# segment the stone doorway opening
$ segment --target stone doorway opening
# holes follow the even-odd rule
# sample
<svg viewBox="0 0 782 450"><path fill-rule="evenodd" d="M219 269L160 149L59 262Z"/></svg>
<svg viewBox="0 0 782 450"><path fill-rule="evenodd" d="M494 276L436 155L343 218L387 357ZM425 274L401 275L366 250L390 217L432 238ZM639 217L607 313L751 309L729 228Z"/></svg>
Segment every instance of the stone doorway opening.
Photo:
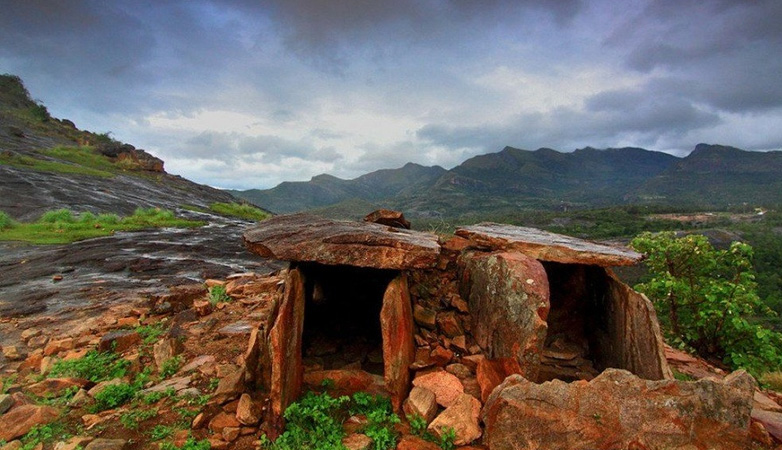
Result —
<svg viewBox="0 0 782 450"><path fill-rule="evenodd" d="M542 262L549 280L550 294L550 308L547 320L548 329L541 355L540 368L538 374L538 383L558 379L565 381L590 380L599 374L606 367L600 357L601 353L600 330L601 322L605 322L603 305L606 297L605 272L601 267L579 264L567 264L552 262Z"/></svg>
<svg viewBox="0 0 782 450"><path fill-rule="evenodd" d="M302 357L305 370L313 368L327 370L362 370L377 375L384 375L383 346L383 334L381 324L381 312L384 296L390 282L399 275L399 271L365 268L350 266L332 266L317 264L303 264L299 266L305 280L305 301L302 337Z"/></svg>

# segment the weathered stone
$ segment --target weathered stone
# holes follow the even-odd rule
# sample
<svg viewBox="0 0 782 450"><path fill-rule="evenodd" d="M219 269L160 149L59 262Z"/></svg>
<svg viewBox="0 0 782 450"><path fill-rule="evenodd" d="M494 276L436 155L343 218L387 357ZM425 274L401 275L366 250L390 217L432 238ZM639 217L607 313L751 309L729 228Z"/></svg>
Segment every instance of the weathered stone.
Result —
<svg viewBox="0 0 782 450"><path fill-rule="evenodd" d="M475 225L459 228L455 231L456 235L469 239L477 246L494 250L515 251L522 253L538 260L574 264L596 265L605 267L634 265L643 259L643 255L628 249L605 245L531 228L491 223L483 223Z"/></svg>
<svg viewBox="0 0 782 450"><path fill-rule="evenodd" d="M756 391L753 396L753 409L760 409L768 411L782 412L782 407L777 403L766 395L759 391Z"/></svg>
<svg viewBox="0 0 782 450"><path fill-rule="evenodd" d="M349 435L342 439L342 443L344 447L348 450L367 450L371 448L372 443L372 439L367 436L367 435L359 433L354 433Z"/></svg>
<svg viewBox="0 0 782 450"><path fill-rule="evenodd" d="M478 344L489 358L514 358L518 360L525 376L535 379L548 327L546 321L549 310L549 283L544 267L536 260L518 253L465 253L460 261L463 267L463 295L470 303L472 334Z"/></svg>
<svg viewBox="0 0 782 450"><path fill-rule="evenodd" d="M142 391L143 394L147 394L157 392L164 392L172 389L179 394L180 393L188 388L192 378L189 376L182 376L170 378ZM218 396L218 392L216 391L214 396ZM219 384L218 389L219 391Z"/></svg>
<svg viewBox="0 0 782 450"><path fill-rule="evenodd" d="M183 366L180 370L181 373L186 373L200 368L207 365L214 365L215 361L215 357L212 355L202 355L193 359Z"/></svg>
<svg viewBox="0 0 782 450"><path fill-rule="evenodd" d="M255 425L261 420L261 408L259 404L253 400L249 394L242 394L237 405L236 414L236 418L241 424L250 426Z"/></svg>
<svg viewBox="0 0 782 450"><path fill-rule="evenodd" d="M8 394L0 394L0 415L4 414L5 412L9 410L14 403L14 401L12 397Z"/></svg>
<svg viewBox="0 0 782 450"><path fill-rule="evenodd" d="M223 439L228 442L232 442L236 440L239 436L240 432L240 427L224 427L222 430L221 435Z"/></svg>
<svg viewBox="0 0 782 450"><path fill-rule="evenodd" d="M3 356L9 361L17 361L25 359L26 354L21 351L18 346L12 345L3 345L2 350Z"/></svg>
<svg viewBox="0 0 782 450"><path fill-rule="evenodd" d="M425 419L428 425L434 418L437 412L437 406L436 397L434 393L428 389L418 386L416 386L411 389L409 397L404 401L403 410L406 415L419 416Z"/></svg>
<svg viewBox="0 0 782 450"><path fill-rule="evenodd" d="M223 429L227 427L233 427L237 428L241 425L234 415L224 412L220 412L215 416L211 419L208 426L209 430L216 434L221 434Z"/></svg>
<svg viewBox="0 0 782 450"><path fill-rule="evenodd" d="M752 419L762 424L767 432L773 437L779 441L782 441L782 413L755 408L752 410L751 415Z"/></svg>
<svg viewBox="0 0 782 450"><path fill-rule="evenodd" d="M75 450L79 448L84 448L86 444L90 443L94 438L87 436L74 436L65 441L59 442L54 446L54 450Z"/></svg>
<svg viewBox="0 0 782 450"><path fill-rule="evenodd" d="M521 373L521 369L517 361L512 358L501 358L499 359L483 359L479 361L476 371L477 381L480 387L480 400L485 403L493 390L505 380L509 375Z"/></svg>
<svg viewBox="0 0 782 450"><path fill-rule="evenodd" d="M270 389L270 401L272 418L272 422L281 422L284 410L298 397L301 387L303 367L302 362L302 338L305 297L305 281L299 269L289 270L285 285L285 292L275 322L270 331L268 340L271 370ZM271 427L278 427L282 423L272 423Z"/></svg>
<svg viewBox="0 0 782 450"><path fill-rule="evenodd" d="M452 405L448 407L431 422L428 427L429 431L440 437L448 430L453 430L455 434L454 444L459 446L468 444L473 441L481 437L482 433L479 423L479 417L481 409L481 403L471 395L462 393Z"/></svg>
<svg viewBox="0 0 782 450"><path fill-rule="evenodd" d="M193 307L196 312L199 316L205 316L211 314L213 310L212 304L206 300L194 300Z"/></svg>
<svg viewBox="0 0 782 450"><path fill-rule="evenodd" d="M153 347L153 354L156 366L160 369L166 361L168 361L183 351L183 347L182 343L179 339L171 338L162 338Z"/></svg>
<svg viewBox="0 0 782 450"><path fill-rule="evenodd" d="M188 284L179 284L171 287L167 293L161 295L153 296L151 299L154 305L154 310L159 313L172 310L178 312L190 308L195 300L202 299L209 292L203 283L190 283ZM162 306L165 304L169 305L166 307Z"/></svg>
<svg viewBox="0 0 782 450"><path fill-rule="evenodd" d="M448 364L454 357L454 352L444 347L437 345L431 352L429 356L429 361L434 365L442 367Z"/></svg>
<svg viewBox="0 0 782 450"><path fill-rule="evenodd" d="M74 348L74 342L72 338L62 338L64 339L49 340L44 349L44 355L49 356L54 355L63 351L70 350Z"/></svg>
<svg viewBox="0 0 782 450"><path fill-rule="evenodd" d="M441 369L437 369L426 373L417 373L413 381L414 386L422 387L427 389L435 394L437 403L446 408L455 402L464 391L463 385L457 377Z"/></svg>
<svg viewBox="0 0 782 450"><path fill-rule="evenodd" d="M436 265L440 251L440 247L434 234L401 229L390 231L387 226L366 222L356 222L336 221L306 214L295 214L275 217L262 222L244 233L244 242L251 251L264 257L282 260L316 262L329 265L346 265L385 269L431 268Z"/></svg>
<svg viewBox="0 0 782 450"><path fill-rule="evenodd" d="M71 399L68 403L68 406L73 407L79 407L89 403L93 400L89 395L85 389L79 389L76 393Z"/></svg>
<svg viewBox="0 0 782 450"><path fill-rule="evenodd" d="M249 336L253 329L256 328L253 324L246 320L241 320L228 324L218 329L217 333L224 336L241 336L245 335Z"/></svg>
<svg viewBox="0 0 782 450"><path fill-rule="evenodd" d="M117 326L122 328L126 327L133 328L137 327L141 324L140 323L139 319L136 317L122 317L124 318L119 318L117 321Z"/></svg>
<svg viewBox="0 0 782 450"><path fill-rule="evenodd" d="M10 441L26 434L35 426L47 424L57 419L60 413L58 409L49 406L27 405L22 405L13 408L0 417L0 441Z"/></svg>
<svg viewBox="0 0 782 450"><path fill-rule="evenodd" d="M74 387L82 388L91 383L88 380L76 378L49 378L34 384L27 386L26 390L40 397L54 397L62 395L66 389Z"/></svg>
<svg viewBox="0 0 782 450"><path fill-rule="evenodd" d="M432 330L436 329L436 313L432 310L424 307L420 305L416 304L413 309L413 313L416 324L422 327Z"/></svg>
<svg viewBox="0 0 782 450"><path fill-rule="evenodd" d="M244 390L244 379L245 373L243 369L236 366L231 365L231 369L227 371L226 375L221 377L214 395L218 402L223 402L237 398Z"/></svg>
<svg viewBox="0 0 782 450"><path fill-rule="evenodd" d="M772 447L774 441L773 440L763 424L753 418L750 425L750 436L753 441L758 443L767 448Z"/></svg>
<svg viewBox="0 0 782 450"><path fill-rule="evenodd" d="M19 450L23 448L23 445L20 440L14 440L0 447L0 450Z"/></svg>
<svg viewBox="0 0 782 450"><path fill-rule="evenodd" d="M364 217L364 221L388 226L398 228L411 229L411 223L405 219L404 214L400 212L386 209L381 209L373 212Z"/></svg>
<svg viewBox="0 0 782 450"><path fill-rule="evenodd" d="M461 325L458 317L456 313L451 311L437 313L436 322L438 327L442 334L443 334L449 338L452 338L456 336L463 335L464 331Z"/></svg>
<svg viewBox="0 0 782 450"><path fill-rule="evenodd" d="M103 381L98 383L87 391L89 396L93 398L107 387L121 384L126 381L121 378L114 378L114 379Z"/></svg>
<svg viewBox="0 0 782 450"><path fill-rule="evenodd" d="M401 439L396 448L396 450L440 450L439 446L433 443L418 437L410 435L406 435Z"/></svg>
<svg viewBox="0 0 782 450"><path fill-rule="evenodd" d="M463 364L459 363L456 363L447 365L445 368L446 371L453 374L461 380L470 376L474 375L474 372L470 370L470 368Z"/></svg>
<svg viewBox="0 0 782 450"><path fill-rule="evenodd" d="M123 439L107 439L99 438L90 442L85 448L85 450L121 450L125 448L127 444L127 441Z"/></svg>
<svg viewBox="0 0 782 450"><path fill-rule="evenodd" d="M42 335L42 330L38 328L29 328L27 329L26 329L21 332L20 336L22 340L27 341L31 338Z"/></svg>
<svg viewBox="0 0 782 450"><path fill-rule="evenodd" d="M391 395L392 404L395 410L399 410L407 394L410 384L410 377L409 366L413 363L415 356L415 350L413 342L414 327L410 296L406 276L402 274L392 280L387 287L384 294L380 318L381 325L384 369L384 377L386 388Z"/></svg>
<svg viewBox="0 0 782 450"><path fill-rule="evenodd" d="M121 330L108 333L101 338L98 345L98 350L104 352L113 351L117 353L122 353L141 342L141 337L136 331L130 330Z"/></svg>
<svg viewBox="0 0 782 450"><path fill-rule="evenodd" d="M538 384L529 381L518 375L511 375L492 393L483 410L483 420L486 426L484 443L494 450L546 448L625 448L674 449L693 448L744 449L749 447L749 425L754 380L743 371L736 372L722 381L707 379L691 382L670 380L654 381L644 380L624 370L608 369L590 382L581 381L568 384L559 380Z"/></svg>

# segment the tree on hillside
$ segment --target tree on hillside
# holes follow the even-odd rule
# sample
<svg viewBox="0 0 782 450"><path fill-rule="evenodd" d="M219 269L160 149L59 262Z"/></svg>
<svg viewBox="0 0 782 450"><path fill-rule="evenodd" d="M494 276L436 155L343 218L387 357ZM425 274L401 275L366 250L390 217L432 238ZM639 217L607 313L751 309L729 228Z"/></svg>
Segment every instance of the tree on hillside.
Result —
<svg viewBox="0 0 782 450"><path fill-rule="evenodd" d="M646 294L653 301L662 320L667 327L669 342L687 345L703 357L720 360L732 368L744 368L755 376L782 367L782 335L748 320L752 316L774 314L759 299L752 262L753 248L745 243L733 242L727 250L716 250L703 235L690 235L678 238L672 232L654 233L642 233L630 243L636 250L647 254L646 264L650 272L649 280L636 286L637 290Z"/></svg>

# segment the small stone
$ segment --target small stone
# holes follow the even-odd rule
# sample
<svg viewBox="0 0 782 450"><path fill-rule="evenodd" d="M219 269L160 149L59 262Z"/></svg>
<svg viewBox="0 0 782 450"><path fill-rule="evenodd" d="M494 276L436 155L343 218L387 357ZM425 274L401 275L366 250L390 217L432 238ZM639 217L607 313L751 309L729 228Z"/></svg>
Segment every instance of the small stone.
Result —
<svg viewBox="0 0 782 450"><path fill-rule="evenodd" d="M396 448L396 450L440 450L439 446L433 443L418 437L410 435L406 435L401 439Z"/></svg>
<svg viewBox="0 0 782 450"><path fill-rule="evenodd" d="M367 436L368 435L358 433L354 433L349 435L342 439L342 443L345 448L349 450L367 450L371 447L372 443L372 439Z"/></svg>
<svg viewBox="0 0 782 450"><path fill-rule="evenodd" d="M82 388L88 384L89 380L74 378L49 378L34 384L27 386L28 391L39 397L57 397L63 394L65 390L74 387Z"/></svg>
<svg viewBox="0 0 782 450"><path fill-rule="evenodd" d="M209 301L203 300L194 300L193 307L197 314L202 317L211 314L213 310L213 306Z"/></svg>
<svg viewBox="0 0 782 450"><path fill-rule="evenodd" d="M240 433L240 427L224 427L221 434L223 439L228 442L232 442L238 438Z"/></svg>
<svg viewBox="0 0 782 450"><path fill-rule="evenodd" d="M22 340L27 341L31 338L38 336L40 336L42 333L41 329L35 328L29 328L21 332L20 336Z"/></svg>
<svg viewBox="0 0 782 450"><path fill-rule="evenodd" d="M20 440L15 440L6 444L1 447L0 446L0 450L18 450L22 449L23 445Z"/></svg>
<svg viewBox="0 0 782 450"><path fill-rule="evenodd" d="M125 448L127 444L127 441L123 439L108 439L98 438L89 443L85 448L85 450L121 450Z"/></svg>
<svg viewBox="0 0 782 450"><path fill-rule="evenodd" d="M447 311L438 313L436 319L437 326L444 335L450 338L465 334L457 314L451 311Z"/></svg>
<svg viewBox="0 0 782 450"><path fill-rule="evenodd" d="M68 405L72 407L79 407L87 404L91 402L92 400L88 393L85 389L79 389L69 402Z"/></svg>
<svg viewBox="0 0 782 450"><path fill-rule="evenodd" d="M135 328L139 326L140 322L138 318L136 317L122 317L124 318L119 318L117 321L117 326L125 328L123 327Z"/></svg>
<svg viewBox="0 0 782 450"><path fill-rule="evenodd" d="M160 369L165 363L183 351L183 345L179 339L171 338L163 338L156 343L153 347L153 354L156 366Z"/></svg>
<svg viewBox="0 0 782 450"><path fill-rule="evenodd" d="M14 403L13 399L12 398L9 394L0 394L0 415L4 414L5 412L9 410Z"/></svg>
<svg viewBox="0 0 782 450"><path fill-rule="evenodd" d="M71 338L62 338L64 339L52 340L49 341L44 349L44 355L49 356L65 351L72 350L74 347L74 340Z"/></svg>
<svg viewBox="0 0 782 450"><path fill-rule="evenodd" d="M51 368L54 363L54 359L50 356L46 356L41 359L40 364L40 372L42 375L46 375L51 369Z"/></svg>
<svg viewBox="0 0 782 450"><path fill-rule="evenodd" d="M413 312L414 320L416 324L422 327L433 330L436 328L436 313L432 310L424 307L420 305L416 304L414 307Z"/></svg>
<svg viewBox="0 0 782 450"><path fill-rule="evenodd" d="M27 346L31 348L43 348L47 343L50 337L43 335L39 335L30 338L27 342Z"/></svg>
<svg viewBox="0 0 782 450"><path fill-rule="evenodd" d="M236 418L241 424L250 426L255 425L260 421L261 411L260 405L253 401L250 395L245 393L241 395L237 405L236 414Z"/></svg>
<svg viewBox="0 0 782 450"><path fill-rule="evenodd" d="M203 427L206 423L207 422L206 417L206 415L202 412L201 412L194 418L192 423L191 426L192 429L199 429Z"/></svg>
<svg viewBox="0 0 782 450"><path fill-rule="evenodd" d="M63 275L57 274L52 277L52 281L54 282L58 282L63 280Z"/></svg>
<svg viewBox="0 0 782 450"><path fill-rule="evenodd" d="M447 365L445 368L446 371L456 376L461 380L462 380L473 375L473 372L466 365L457 363Z"/></svg>
<svg viewBox="0 0 782 450"><path fill-rule="evenodd" d="M468 350L466 343L466 338L464 335L460 335L454 337L451 342L451 347L455 350L463 354Z"/></svg>
<svg viewBox="0 0 782 450"><path fill-rule="evenodd" d="M7 360L12 361L18 361L24 359L26 355L20 352L18 347L13 345L7 345L2 347L2 351L3 355Z"/></svg>
<svg viewBox="0 0 782 450"><path fill-rule="evenodd" d="M110 332L102 337L101 338L98 345L98 351L103 352L112 351L118 353L122 353L141 342L141 337L136 331L128 330Z"/></svg>
<svg viewBox="0 0 782 450"><path fill-rule="evenodd" d="M217 286L225 286L226 282L221 280L213 279L208 279L203 283L205 284L207 288L211 288Z"/></svg>
<svg viewBox="0 0 782 450"><path fill-rule="evenodd" d="M214 417L210 421L208 427L213 433L220 434L224 428L229 427L234 427L238 428L241 425L233 414L229 414L224 412L220 412Z"/></svg>
<svg viewBox="0 0 782 450"><path fill-rule="evenodd" d="M442 367L448 364L454 357L454 353L444 347L437 345L432 351L430 355L430 361L435 365Z"/></svg>
<svg viewBox="0 0 782 450"><path fill-rule="evenodd" d="M85 448L83 447L94 439L88 436L75 436L65 441L59 442L54 446L54 450L75 450L78 448Z"/></svg>

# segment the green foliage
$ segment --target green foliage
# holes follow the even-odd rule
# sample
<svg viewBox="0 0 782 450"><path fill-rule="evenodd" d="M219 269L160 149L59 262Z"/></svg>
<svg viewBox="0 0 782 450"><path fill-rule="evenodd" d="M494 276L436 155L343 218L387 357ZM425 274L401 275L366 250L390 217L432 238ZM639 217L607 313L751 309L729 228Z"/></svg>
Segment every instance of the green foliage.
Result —
<svg viewBox="0 0 782 450"><path fill-rule="evenodd" d="M143 395L141 399L144 403L148 404L152 404L157 402L164 398L170 398L176 396L176 391L172 388L167 388L166 390L160 391L156 391L148 393Z"/></svg>
<svg viewBox="0 0 782 450"><path fill-rule="evenodd" d="M693 381L695 380L691 375L684 373L678 371L672 368L672 372L675 379L681 381Z"/></svg>
<svg viewBox="0 0 782 450"><path fill-rule="evenodd" d="M162 334L163 335L166 331L166 327L165 323L161 322L157 322L151 324L145 325L141 325L135 328L135 330L141 337L144 345L150 345L156 342Z"/></svg>
<svg viewBox="0 0 782 450"><path fill-rule="evenodd" d="M35 398L35 402L38 404L59 407L67 405L77 392L78 392L79 388L75 386L71 386L73 387L66 388L63 392L58 395L54 396L46 395L42 397Z"/></svg>
<svg viewBox="0 0 782 450"><path fill-rule="evenodd" d="M390 401L387 397L371 395L363 392L358 392L353 395L349 408L350 415L361 414L367 415L368 423L362 432L372 439L374 450L387 450L395 447L399 436L394 426L400 422L399 418L394 412Z"/></svg>
<svg viewBox="0 0 782 450"><path fill-rule="evenodd" d="M107 386L94 397L95 403L91 408L92 412L97 412L116 408L123 405L133 399L140 390L142 385L135 383L121 383Z"/></svg>
<svg viewBox="0 0 782 450"><path fill-rule="evenodd" d="M632 247L648 256L646 263L651 277L647 282L639 284L636 288L651 298L667 326L671 340L692 348L705 358L716 358L733 368L744 368L757 377L764 372L782 367L782 335L749 321L749 316L773 314L757 296L755 277L752 262L752 248L745 243L735 242L726 250L715 250L704 235L690 235L678 238L671 232L653 234L645 233L632 240Z"/></svg>
<svg viewBox="0 0 782 450"><path fill-rule="evenodd" d="M174 375L178 371L182 364L182 359L181 355L177 355L167 360L161 365L160 370L160 376L163 378L168 378Z"/></svg>
<svg viewBox="0 0 782 450"><path fill-rule="evenodd" d="M168 438L172 436L175 430L171 426L163 425L158 424L150 430L149 435L152 440L160 440Z"/></svg>
<svg viewBox="0 0 782 450"><path fill-rule="evenodd" d="M0 211L0 230L1 230L7 229L12 227L16 224L15 223L11 217L6 213L2 211Z"/></svg>
<svg viewBox="0 0 782 450"><path fill-rule="evenodd" d="M439 442L435 441L440 447L443 450L455 450L455 443L456 434L454 429L448 428L443 433L439 440Z"/></svg>
<svg viewBox="0 0 782 450"><path fill-rule="evenodd" d="M778 392L782 392L782 372L778 371L773 372L769 372L765 374L761 377L759 381L765 386L773 390Z"/></svg>
<svg viewBox="0 0 782 450"><path fill-rule="evenodd" d="M135 409L121 414L120 417L120 422L126 429L134 430L138 429L140 423L158 415L158 409Z"/></svg>
<svg viewBox="0 0 782 450"><path fill-rule="evenodd" d="M210 450L211 446L208 440L205 439L201 441L198 441L191 437L181 446L177 447L173 444L169 442L160 444L160 450Z"/></svg>
<svg viewBox="0 0 782 450"><path fill-rule="evenodd" d="M58 422L53 422L48 424L35 426L26 434L21 438L22 446L19 450L32 450L39 444L43 444L50 443L56 440L64 440L70 438L71 434L67 432L65 424Z"/></svg>
<svg viewBox="0 0 782 450"><path fill-rule="evenodd" d="M36 102L33 106L29 107L29 111L32 116L37 120L41 122L48 122L51 118L50 114L45 106L41 103Z"/></svg>
<svg viewBox="0 0 782 450"><path fill-rule="evenodd" d="M38 151L43 156L49 156L53 158L35 157L12 153L0 153L0 164L22 169L44 172L83 175L105 178L110 178L122 171L110 162L107 158L95 153L88 148L77 148L65 147Z"/></svg>
<svg viewBox="0 0 782 450"><path fill-rule="evenodd" d="M7 393L11 386L14 384L17 379L18 375L17 374L13 374L7 377L3 378L2 377L2 381L0 384L0 394L4 394Z"/></svg>
<svg viewBox="0 0 782 450"><path fill-rule="evenodd" d="M172 212L155 208L143 209L139 207L133 215L120 219L115 214L103 214L97 215L87 212L77 215L66 209L45 212L36 223L23 223L7 229L0 229L0 240L9 240L24 241L39 244L62 244L89 238L110 235L117 231L129 231L159 227L193 227L202 226L204 222L181 219L174 216Z"/></svg>
<svg viewBox="0 0 782 450"><path fill-rule="evenodd" d="M410 424L411 432L415 435L419 437L423 438L427 432L427 424L425 419L419 414L413 415L407 415L406 418Z"/></svg>
<svg viewBox="0 0 782 450"><path fill-rule="evenodd" d="M261 221L267 219L272 216L270 214L252 205L245 203L218 203L220 202L211 204L209 208L214 212L221 215L253 221Z"/></svg>
<svg viewBox="0 0 782 450"><path fill-rule="evenodd" d="M229 302L233 299L227 294L225 287L221 285L216 285L208 289L209 293L208 298L209 302L214 306L218 303L225 302Z"/></svg>
<svg viewBox="0 0 782 450"><path fill-rule="evenodd" d="M443 433L443 435L439 438L428 430L426 421L422 416L415 414L417 415L407 415L406 417L410 425L411 431L413 434L426 440L434 443L444 450L453 450L455 447L455 431L448 427Z"/></svg>
<svg viewBox="0 0 782 450"><path fill-rule="evenodd" d="M94 350L87 352L83 358L68 360L61 360L54 363L48 375L50 377L74 377L87 379L95 383L111 379L124 377L130 364L129 361L119 358L116 354L109 352L98 352Z"/></svg>

